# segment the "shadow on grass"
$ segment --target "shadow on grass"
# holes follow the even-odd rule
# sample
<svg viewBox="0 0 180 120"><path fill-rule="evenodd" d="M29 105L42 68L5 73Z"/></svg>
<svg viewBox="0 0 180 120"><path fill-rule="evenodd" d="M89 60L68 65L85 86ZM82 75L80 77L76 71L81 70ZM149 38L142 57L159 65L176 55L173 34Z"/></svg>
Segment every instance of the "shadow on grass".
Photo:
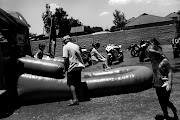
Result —
<svg viewBox="0 0 180 120"><path fill-rule="evenodd" d="M6 101L1 101L2 103L1 104L0 115L0 119L9 117L10 116L14 113L14 111L20 108L20 106L17 102L13 102L16 100L14 98L12 103L11 99L12 100L11 98L9 101L9 97Z"/></svg>
<svg viewBox="0 0 180 120"><path fill-rule="evenodd" d="M159 115L159 114L155 116L155 120L165 120L165 119L163 115ZM168 119L166 120L176 120L172 117L168 117Z"/></svg>
<svg viewBox="0 0 180 120"><path fill-rule="evenodd" d="M7 118L10 116L14 113L14 111L20 108L20 106L16 107L15 106L7 106L6 108L3 109L3 110L1 110L1 112L0 112L0 119ZM2 109L2 108L1 109Z"/></svg>

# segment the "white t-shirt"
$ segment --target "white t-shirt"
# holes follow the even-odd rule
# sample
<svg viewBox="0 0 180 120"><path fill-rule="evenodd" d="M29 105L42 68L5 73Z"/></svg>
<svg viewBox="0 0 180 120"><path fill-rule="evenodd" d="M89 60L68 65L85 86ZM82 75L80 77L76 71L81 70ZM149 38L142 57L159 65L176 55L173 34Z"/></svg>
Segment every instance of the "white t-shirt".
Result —
<svg viewBox="0 0 180 120"><path fill-rule="evenodd" d="M68 57L69 59L69 65L68 72L70 72L73 68L78 67L84 68L86 66L84 66L82 58L80 53L79 46L71 42L68 42L67 44L63 46L63 57L66 58Z"/></svg>

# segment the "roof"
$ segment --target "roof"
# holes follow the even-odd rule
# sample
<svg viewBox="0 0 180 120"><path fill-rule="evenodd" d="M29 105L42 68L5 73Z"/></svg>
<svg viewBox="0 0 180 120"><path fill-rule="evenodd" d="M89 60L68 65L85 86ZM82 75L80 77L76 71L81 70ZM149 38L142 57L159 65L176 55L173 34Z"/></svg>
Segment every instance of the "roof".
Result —
<svg viewBox="0 0 180 120"><path fill-rule="evenodd" d="M170 21L173 19L163 17L155 16L156 15L151 15L144 13L143 14L136 18L135 18L130 22L126 24L126 27L134 26L138 25L147 24L161 22Z"/></svg>
<svg viewBox="0 0 180 120"><path fill-rule="evenodd" d="M169 14L165 17L168 18L174 18L179 16L177 12L174 12Z"/></svg>
<svg viewBox="0 0 180 120"><path fill-rule="evenodd" d="M133 17L129 19L128 18L127 23L131 22L137 18Z"/></svg>
<svg viewBox="0 0 180 120"><path fill-rule="evenodd" d="M31 27L21 13L16 11L11 11L7 13L9 13L9 14L16 18L22 20L26 25L27 23L28 27Z"/></svg>
<svg viewBox="0 0 180 120"><path fill-rule="evenodd" d="M24 28L28 27L27 24L26 24L21 20L14 17L5 11L0 8L0 20L1 24L0 28L3 29L16 29L20 28L24 29Z"/></svg>
<svg viewBox="0 0 180 120"><path fill-rule="evenodd" d="M179 14L180 14L180 10L176 13Z"/></svg>

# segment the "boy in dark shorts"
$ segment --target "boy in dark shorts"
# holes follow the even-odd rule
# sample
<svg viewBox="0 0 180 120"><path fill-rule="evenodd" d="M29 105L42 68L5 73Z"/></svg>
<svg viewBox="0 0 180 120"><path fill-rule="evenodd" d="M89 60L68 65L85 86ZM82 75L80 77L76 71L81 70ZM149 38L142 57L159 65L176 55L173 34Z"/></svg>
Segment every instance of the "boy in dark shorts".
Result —
<svg viewBox="0 0 180 120"><path fill-rule="evenodd" d="M63 36L63 44L64 42L63 50L63 54L65 69L66 72L67 70L67 84L69 87L72 94L73 98L70 102L69 106L76 105L80 104L79 103L78 96L77 97L77 92L80 88L81 84L81 72L84 67L85 67L82 59L80 54L80 50L79 46L71 42L71 38L69 36L65 36L64 38Z"/></svg>

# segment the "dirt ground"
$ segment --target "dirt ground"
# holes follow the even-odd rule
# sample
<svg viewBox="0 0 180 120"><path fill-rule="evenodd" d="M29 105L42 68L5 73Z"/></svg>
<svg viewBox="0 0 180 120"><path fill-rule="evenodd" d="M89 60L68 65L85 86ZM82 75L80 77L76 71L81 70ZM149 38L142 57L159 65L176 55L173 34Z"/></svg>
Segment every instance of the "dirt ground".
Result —
<svg viewBox="0 0 180 120"><path fill-rule="evenodd" d="M5 118L2 118L2 120L155 120L155 116L162 113L160 106L158 102L157 97L153 88L152 88L145 91L134 93L115 95L96 98L92 98L91 101L83 102L79 104L81 105L68 107L68 101L61 101L57 102L47 103L32 105L22 106L18 109L14 111L11 115ZM172 101L177 108L179 117L180 117L180 58L173 59L172 49L170 45L164 45L163 48L165 54L169 59L173 68L173 77L174 75L173 84L173 88L170 100ZM111 66L114 68L124 66L128 66L139 65L146 66L151 68L150 62L143 63L139 63L138 57L131 57L130 52L125 50L124 53L125 59L124 57L124 62ZM102 69L102 64L98 64L93 66L88 67L83 71L93 71ZM172 118L173 114L169 109L169 114Z"/></svg>

